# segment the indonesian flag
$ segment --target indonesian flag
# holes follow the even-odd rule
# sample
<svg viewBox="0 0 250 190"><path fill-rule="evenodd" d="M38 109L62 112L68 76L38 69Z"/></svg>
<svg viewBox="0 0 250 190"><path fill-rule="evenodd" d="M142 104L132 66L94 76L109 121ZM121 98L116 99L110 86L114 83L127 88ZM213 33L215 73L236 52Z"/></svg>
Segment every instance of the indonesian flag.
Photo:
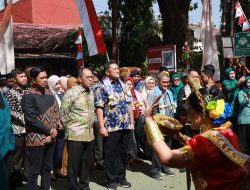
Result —
<svg viewBox="0 0 250 190"><path fill-rule="evenodd" d="M84 66L83 58L83 54L82 41L82 30L80 27L79 29L76 41L75 40L75 44L77 44L77 54L76 58L77 62L77 68L79 68L83 65Z"/></svg>
<svg viewBox="0 0 250 190"><path fill-rule="evenodd" d="M248 31L249 32L250 31L250 27L249 22L244 22L242 25L242 31Z"/></svg>
<svg viewBox="0 0 250 190"><path fill-rule="evenodd" d="M241 16L240 16L238 21L238 25L240 25L247 21L244 15L243 15Z"/></svg>
<svg viewBox="0 0 250 190"><path fill-rule="evenodd" d="M235 16L235 18L237 18L244 15L243 11L242 10L241 6L239 2L237 2L235 6L236 11Z"/></svg>
<svg viewBox="0 0 250 190"><path fill-rule="evenodd" d="M78 8L83 26L84 33L88 46L89 56L92 56L98 54L105 54L106 52L106 45L105 45L101 29L98 20L95 10L92 0L75 0L76 4Z"/></svg>
<svg viewBox="0 0 250 190"><path fill-rule="evenodd" d="M13 4L9 3L4 13L3 19L1 24L0 27L0 70L1 74L6 74L10 72L15 66L14 48L13 41L13 30L12 11L12 5Z"/></svg>
<svg viewBox="0 0 250 190"><path fill-rule="evenodd" d="M211 5L210 0L202 0L203 8L202 14L201 31L201 39L203 48L202 67L201 69L203 69L205 65L207 65L212 64L215 68L215 72L214 77L213 77L215 81L219 81L220 79L220 69L219 65L218 56L217 45L214 33L214 25L212 20L212 16Z"/></svg>
<svg viewBox="0 0 250 190"><path fill-rule="evenodd" d="M238 25L242 25L242 31L249 31L250 29L250 25L247 18L246 17L238 0L235 6L236 11L235 16L235 18L239 18L238 23Z"/></svg>

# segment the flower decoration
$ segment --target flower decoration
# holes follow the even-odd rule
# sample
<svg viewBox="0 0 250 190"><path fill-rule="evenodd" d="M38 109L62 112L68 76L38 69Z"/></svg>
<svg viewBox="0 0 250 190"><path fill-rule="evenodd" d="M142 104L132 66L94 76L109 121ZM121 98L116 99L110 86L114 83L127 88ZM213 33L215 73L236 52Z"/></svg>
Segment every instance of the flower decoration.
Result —
<svg viewBox="0 0 250 190"><path fill-rule="evenodd" d="M226 102L222 99L218 99L220 100L213 100L209 101L206 107L207 112L208 110L209 116L212 120L213 118L213 123L216 124L221 124L225 122L227 117L231 114L231 109L228 103L224 103Z"/></svg>
<svg viewBox="0 0 250 190"><path fill-rule="evenodd" d="M177 104L175 102L170 105L171 106L164 104L159 106L159 109L163 109L167 108L169 111L173 111L177 106Z"/></svg>
<svg viewBox="0 0 250 190"><path fill-rule="evenodd" d="M113 95L109 95L108 98L109 100L108 105L111 106L117 105L117 104L119 100L112 94Z"/></svg>
<svg viewBox="0 0 250 190"><path fill-rule="evenodd" d="M135 107L139 107L143 105L138 101L135 101L134 104Z"/></svg>

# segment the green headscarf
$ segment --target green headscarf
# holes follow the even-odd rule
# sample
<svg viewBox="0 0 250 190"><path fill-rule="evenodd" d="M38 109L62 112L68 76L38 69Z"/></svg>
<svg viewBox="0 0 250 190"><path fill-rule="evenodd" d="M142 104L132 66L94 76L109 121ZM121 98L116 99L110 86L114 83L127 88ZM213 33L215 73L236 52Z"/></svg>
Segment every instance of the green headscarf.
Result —
<svg viewBox="0 0 250 190"><path fill-rule="evenodd" d="M230 72L232 71L236 72L235 71L234 69L230 67L231 68L227 68L225 72L225 77L227 78L223 81L228 80L234 85L237 84L237 80L235 79L231 80L233 79L230 79Z"/></svg>
<svg viewBox="0 0 250 190"><path fill-rule="evenodd" d="M244 84L243 91L248 94L250 91L250 89L247 85L247 81L250 80L250 76L247 76L245 79Z"/></svg>
<svg viewBox="0 0 250 190"><path fill-rule="evenodd" d="M183 87L184 87L183 83L182 83L180 74L178 73L174 73L176 74L173 74L171 78L172 84L172 86L170 90L171 90L173 94L173 98L176 103L177 99L177 98L179 90ZM176 78L179 78L180 80L179 86L178 84L177 87L174 83L174 79Z"/></svg>
<svg viewBox="0 0 250 190"><path fill-rule="evenodd" d="M237 84L237 80L235 79L230 79L230 72L232 71L236 71L232 68L227 68L225 72L225 77L227 78L223 81L222 86L223 93L225 96L225 101L229 103L232 110L234 110L234 106L235 98L236 98L239 91L238 85ZM233 111L232 116L236 115L235 114Z"/></svg>

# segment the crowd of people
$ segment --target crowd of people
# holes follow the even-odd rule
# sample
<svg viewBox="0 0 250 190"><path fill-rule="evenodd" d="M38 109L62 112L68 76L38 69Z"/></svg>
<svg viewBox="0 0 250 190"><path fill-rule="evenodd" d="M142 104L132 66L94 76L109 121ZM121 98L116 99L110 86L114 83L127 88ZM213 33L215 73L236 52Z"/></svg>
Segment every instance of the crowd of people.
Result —
<svg viewBox="0 0 250 190"><path fill-rule="evenodd" d="M42 67L32 67L26 70L15 68L6 77L6 85L1 88L0 101L0 172L1 186L5 189L15 189L27 180L27 188L31 190L39 189L37 176L41 175L41 189L50 190L52 175L67 176L69 189L89 190L90 172L94 162L97 169L105 170L105 180L107 189L116 190L118 185L127 188L133 185L126 179L126 169L137 164L143 164L142 158L151 160L152 166L152 177L157 180L163 180L162 175L175 176L171 168L180 168L180 172L191 171L196 189L227 189L237 190L241 188L250 166L250 93L250 76L242 76L237 81L234 68L227 68L225 79L220 86L212 80L216 69L211 65L205 66L201 73L191 68L187 73L169 73L166 67L161 67L157 76L141 77L140 70L132 70L128 76L120 75L119 67L115 61L109 61L104 68L104 73L100 74L85 67L79 68L77 77L67 76L47 75L47 71ZM182 125L182 129L173 132L168 128ZM158 116L168 121L163 123L154 116ZM218 139L225 144L216 143Z"/></svg>

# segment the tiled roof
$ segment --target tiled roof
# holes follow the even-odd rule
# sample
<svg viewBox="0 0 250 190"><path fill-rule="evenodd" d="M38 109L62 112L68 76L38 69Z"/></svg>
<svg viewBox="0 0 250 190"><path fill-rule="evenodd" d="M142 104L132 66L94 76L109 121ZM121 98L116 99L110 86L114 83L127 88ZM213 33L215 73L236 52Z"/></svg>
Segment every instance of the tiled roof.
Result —
<svg viewBox="0 0 250 190"><path fill-rule="evenodd" d="M13 28L14 43L15 51L22 52L28 52L26 51L37 53L53 52L55 49L66 43L68 39L68 35L70 30L76 30L75 26L68 26L62 25L64 26L56 25L50 25L28 24L24 24L14 23Z"/></svg>

